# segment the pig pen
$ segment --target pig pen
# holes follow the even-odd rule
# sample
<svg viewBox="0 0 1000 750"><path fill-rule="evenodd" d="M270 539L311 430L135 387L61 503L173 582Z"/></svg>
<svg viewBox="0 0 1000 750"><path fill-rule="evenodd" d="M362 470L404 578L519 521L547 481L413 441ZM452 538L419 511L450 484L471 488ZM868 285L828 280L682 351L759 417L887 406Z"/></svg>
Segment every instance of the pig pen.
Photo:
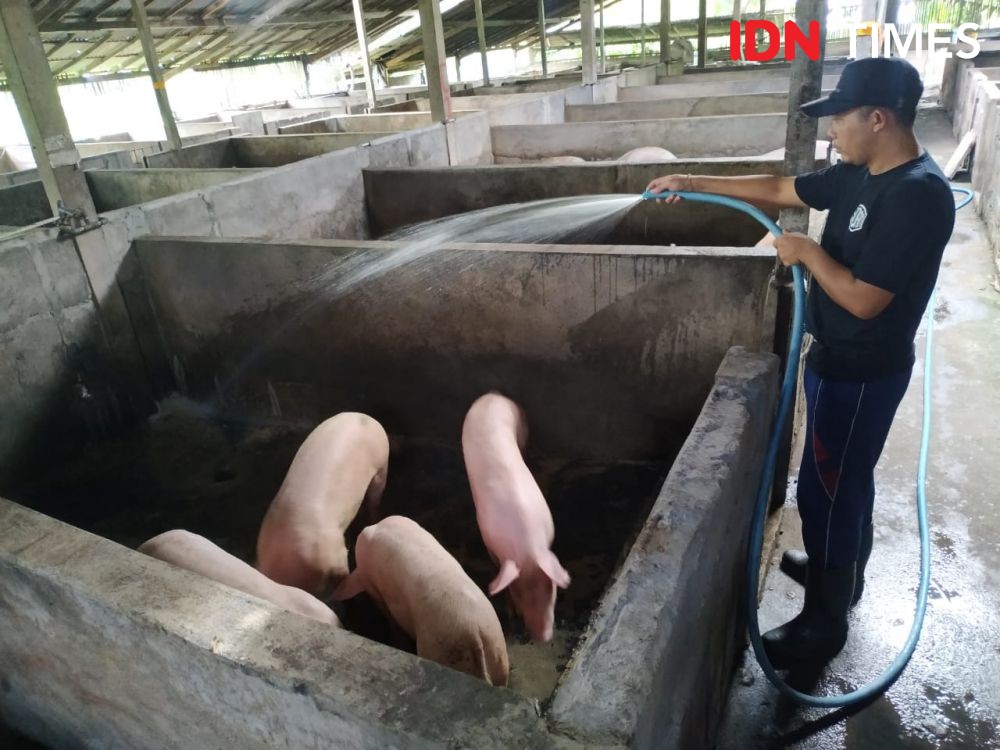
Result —
<svg viewBox="0 0 1000 750"><path fill-rule="evenodd" d="M244 168L224 169L203 168L177 169L97 169L85 171L85 175L97 213L102 213L178 194L222 184L257 173L261 170ZM37 181L0 189L0 226L22 227L51 219L52 213L42 181Z"/></svg>
<svg viewBox="0 0 1000 750"><path fill-rule="evenodd" d="M695 159L706 157L744 157L757 156L784 147L787 115L783 113L731 116L670 117L663 119L618 120L548 124L500 125L492 127L492 148L496 164L517 163L570 156L579 157L586 161L616 160L632 149L650 146L663 148L680 158Z"/></svg>
<svg viewBox="0 0 1000 750"><path fill-rule="evenodd" d="M706 161L682 159L667 163L644 164L632 163L499 165L440 168L420 167L363 170L369 226L373 237L383 237L406 226L479 209L514 203L580 196L631 194L638 198L652 179L667 173L688 173L723 176L738 176L760 174L784 174L782 160L724 159ZM766 232L755 219L725 207L690 201L676 207L638 201L625 212L583 230L570 239L573 243L623 245L730 247L754 246ZM421 195L420 201L400 201L399 195ZM826 161L817 158L815 168L821 168ZM778 212L765 210L774 220Z"/></svg>
<svg viewBox="0 0 1000 750"><path fill-rule="evenodd" d="M276 167L335 151L358 146L391 133L326 133L328 134L298 135L249 136L234 137L151 155L145 157L146 166L152 168L265 168Z"/></svg>
<svg viewBox="0 0 1000 750"><path fill-rule="evenodd" d="M435 123L430 112L404 112L402 113L383 113L348 115L341 115L285 125L279 128L279 133L290 135L317 134L374 134L404 131L425 128ZM467 108L462 110L455 110L453 114L455 118L465 117L476 113L472 110Z"/></svg>
<svg viewBox="0 0 1000 750"><path fill-rule="evenodd" d="M159 412L133 433L78 442L43 435L38 455L0 500L1 720L51 745L155 747L463 747L704 746L712 741L742 632L738 593L752 496L776 397L777 361L769 352L774 330L771 252L726 248L453 244L402 267L407 247L380 241L277 242L152 238L136 241L118 279ZM552 507L557 529L554 548L574 580L557 602L555 643L530 646L501 598L495 602L510 643L512 689L493 688L391 646L363 599L343 612L345 623L366 636L327 628L130 550L156 532L179 527L206 535L237 556L251 559L256 530L299 442L314 423L341 410L361 410L381 421L393 438L384 512L410 515L428 528L481 586L495 573L477 533L458 442L463 414L474 398L495 387L525 405L532 429L527 459Z"/></svg>

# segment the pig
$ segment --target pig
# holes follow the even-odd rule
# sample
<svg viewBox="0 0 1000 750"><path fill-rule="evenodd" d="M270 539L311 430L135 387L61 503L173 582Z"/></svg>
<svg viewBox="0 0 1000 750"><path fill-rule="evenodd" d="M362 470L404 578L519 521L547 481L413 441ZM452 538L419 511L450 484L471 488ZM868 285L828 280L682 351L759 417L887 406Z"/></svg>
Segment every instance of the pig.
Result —
<svg viewBox="0 0 1000 750"><path fill-rule="evenodd" d="M370 520L377 518L377 508L387 479L389 442L385 431L377 421L361 413L344 412L326 420L313 430L300 447L278 492L264 517L257 541L257 568L265 575L281 584L299 587L325 601L337 584L348 575L348 552L344 535L365 500Z"/></svg>
<svg viewBox="0 0 1000 750"><path fill-rule="evenodd" d="M666 162L676 160L676 156L669 151L659 147L638 147L627 152L620 157L617 161L623 163L645 163Z"/></svg>
<svg viewBox="0 0 1000 750"><path fill-rule="evenodd" d="M548 642L553 634L556 587L566 589L571 578L550 548L554 535L554 524L548 505L522 456L528 433L526 418L522 410L515 402L495 392L479 397L467 413L462 430L462 448L476 511L478 525L485 545L500 569L488 588L491 596L509 588L512 601L533 641Z"/></svg>
<svg viewBox="0 0 1000 750"><path fill-rule="evenodd" d="M227 586L268 601L285 610L340 628L341 624L331 609L316 598L302 590L274 582L253 567L223 550L206 538L185 530L177 529L165 532L146 541L137 549L142 553L214 580Z"/></svg>
<svg viewBox="0 0 1000 750"><path fill-rule="evenodd" d="M415 641L419 656L483 680L493 686L506 686L509 678L509 664L506 644L499 620L490 602L453 557L424 529L411 519L400 516L390 516L376 524L365 528L358 537L355 553L357 567L334 591L334 600L350 599L363 591Z"/></svg>
<svg viewBox="0 0 1000 750"><path fill-rule="evenodd" d="M567 164L586 163L584 158L577 156L568 155L564 156L560 156L544 157L540 159L540 163L549 164Z"/></svg>

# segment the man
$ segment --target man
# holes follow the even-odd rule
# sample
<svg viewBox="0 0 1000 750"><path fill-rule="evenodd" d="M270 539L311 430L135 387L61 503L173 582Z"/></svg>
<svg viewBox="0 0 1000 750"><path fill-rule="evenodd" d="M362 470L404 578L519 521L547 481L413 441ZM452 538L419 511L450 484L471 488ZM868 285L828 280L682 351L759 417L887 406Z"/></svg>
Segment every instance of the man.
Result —
<svg viewBox="0 0 1000 750"><path fill-rule="evenodd" d="M847 64L835 91L801 107L813 117L833 116L829 137L843 160L834 166L797 177L718 177L671 175L652 181L651 191L695 191L721 194L769 207L808 207L829 212L820 245L800 233L788 233L773 241L780 259L786 266L802 264L811 274L805 323L814 338L807 355L804 382L807 407L807 433L796 492L806 553L786 553L781 569L806 585L804 609L795 619L764 634L766 652L777 669L827 662L844 647L849 607L860 598L873 537L874 469L914 366L914 337L937 278L941 258L954 226L954 202L948 183L932 159L921 150L912 129L923 86L916 70L902 59L866 58Z"/></svg>

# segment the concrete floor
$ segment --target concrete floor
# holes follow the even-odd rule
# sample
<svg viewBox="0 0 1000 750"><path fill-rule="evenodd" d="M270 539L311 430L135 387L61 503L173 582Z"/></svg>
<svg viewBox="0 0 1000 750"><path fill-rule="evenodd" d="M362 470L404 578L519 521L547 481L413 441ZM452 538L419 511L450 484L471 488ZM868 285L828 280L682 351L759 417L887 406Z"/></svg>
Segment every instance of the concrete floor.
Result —
<svg viewBox="0 0 1000 750"><path fill-rule="evenodd" d="M995 340L1000 327L1000 296L996 288L996 268L980 222L971 206L960 212L939 281L933 342L933 429L927 487L932 543L932 577L929 605L920 643L907 670L887 695L849 718L815 709L802 710L780 698L748 651L735 678L718 750L783 747L818 749L1000 748L1000 517L994 471L998 457L997 416L1000 411L1000 351ZM848 646L823 674L811 692L826 694L854 689L871 680L889 664L905 640L911 624L918 577L918 548L914 486L920 432L924 330L917 337L918 363L878 468L875 543L864 598L853 611ZM778 571L776 563L784 549L802 544L792 484L776 555L769 569L760 617L762 631L788 620L800 610L803 590ZM935 110L918 123L918 137L941 165L956 145L944 113Z"/></svg>

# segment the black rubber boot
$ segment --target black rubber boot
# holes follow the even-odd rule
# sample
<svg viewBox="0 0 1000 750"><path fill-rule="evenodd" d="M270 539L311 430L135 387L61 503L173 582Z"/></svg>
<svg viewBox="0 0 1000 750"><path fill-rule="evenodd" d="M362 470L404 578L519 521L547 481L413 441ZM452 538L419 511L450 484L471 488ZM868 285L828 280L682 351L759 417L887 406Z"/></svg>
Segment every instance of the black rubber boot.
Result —
<svg viewBox="0 0 1000 750"><path fill-rule="evenodd" d="M862 598L865 582L865 570L872 551L873 541L873 524L863 526L856 573L855 589L851 604L855 604ZM802 550L786 550L783 555L778 568L794 581L804 586L808 564L808 556Z"/></svg>
<svg viewBox="0 0 1000 750"><path fill-rule="evenodd" d="M764 647L770 661L776 669L786 669L798 666L825 664L840 652L846 641L848 629L847 619L855 584L856 562L847 566L831 570L824 570L815 566L808 567L804 608L801 613L791 621L764 634L763 639Z"/></svg>

